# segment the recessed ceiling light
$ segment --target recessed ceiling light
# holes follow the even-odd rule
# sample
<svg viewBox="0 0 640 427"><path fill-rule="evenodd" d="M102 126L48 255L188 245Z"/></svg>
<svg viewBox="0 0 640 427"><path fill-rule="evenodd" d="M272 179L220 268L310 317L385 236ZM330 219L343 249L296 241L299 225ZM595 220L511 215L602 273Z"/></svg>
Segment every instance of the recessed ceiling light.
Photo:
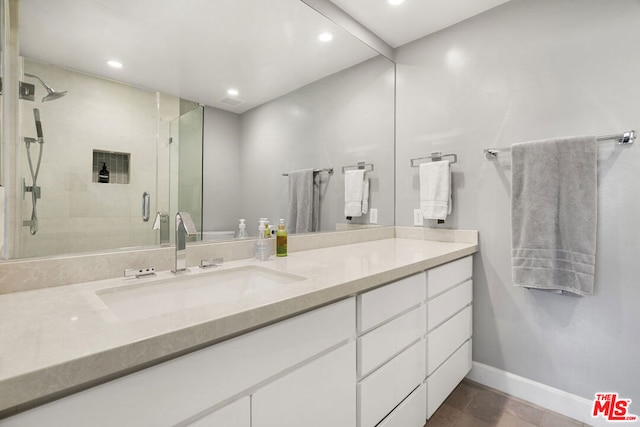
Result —
<svg viewBox="0 0 640 427"><path fill-rule="evenodd" d="M324 42L328 42L332 40L333 38L333 34L330 32L321 32L323 33L319 33L317 37L318 40Z"/></svg>
<svg viewBox="0 0 640 427"><path fill-rule="evenodd" d="M235 96L239 95L239 91L237 89L231 88L227 90L227 94L231 96Z"/></svg>
<svg viewBox="0 0 640 427"><path fill-rule="evenodd" d="M108 60L106 61L107 63L110 67L119 69L123 67L123 64L119 61L115 60L111 59L113 60Z"/></svg>
<svg viewBox="0 0 640 427"><path fill-rule="evenodd" d="M394 6L402 4L406 0L387 0L390 5L394 5Z"/></svg>

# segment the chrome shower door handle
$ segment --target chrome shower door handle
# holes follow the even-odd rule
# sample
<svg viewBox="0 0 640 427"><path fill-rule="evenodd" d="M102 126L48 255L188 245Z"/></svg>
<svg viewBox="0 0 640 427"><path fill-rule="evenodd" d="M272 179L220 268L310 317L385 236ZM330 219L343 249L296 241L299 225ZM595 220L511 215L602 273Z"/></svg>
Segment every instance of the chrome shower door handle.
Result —
<svg viewBox="0 0 640 427"><path fill-rule="evenodd" d="M149 193L145 191L143 194L142 199L142 218L144 222L148 222L150 218L150 193Z"/></svg>

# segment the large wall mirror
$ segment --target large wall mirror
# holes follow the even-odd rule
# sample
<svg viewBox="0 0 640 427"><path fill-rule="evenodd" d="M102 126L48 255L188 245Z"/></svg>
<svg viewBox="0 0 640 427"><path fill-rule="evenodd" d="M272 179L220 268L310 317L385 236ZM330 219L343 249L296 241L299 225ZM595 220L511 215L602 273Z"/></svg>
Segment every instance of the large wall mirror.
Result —
<svg viewBox="0 0 640 427"><path fill-rule="evenodd" d="M20 0L19 29L22 81L35 92L20 101L20 139L17 166L20 177L18 224L7 233L17 258L160 244L160 231L151 229L157 212L167 212L163 225L168 227L177 210L190 212L202 235L212 240L233 237L240 218L246 219L249 235L256 235L258 217L268 217L273 224L288 215L289 173L301 169L334 170L319 172L319 231L327 231L371 224L390 225L394 224L394 64L299 0L228 0L183 2L148 0ZM377 221L368 214L346 220L344 213L344 170L365 161L370 185L369 210L376 209ZM325 31L333 36L331 41L318 40ZM109 60L118 60L122 68L110 67Z"/></svg>

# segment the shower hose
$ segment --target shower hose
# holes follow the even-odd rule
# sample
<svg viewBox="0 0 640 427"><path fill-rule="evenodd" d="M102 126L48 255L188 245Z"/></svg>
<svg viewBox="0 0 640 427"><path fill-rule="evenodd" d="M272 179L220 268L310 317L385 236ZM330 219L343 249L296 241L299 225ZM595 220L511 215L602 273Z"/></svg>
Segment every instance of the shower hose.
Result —
<svg viewBox="0 0 640 427"><path fill-rule="evenodd" d="M32 180L32 188L31 192L32 204L32 211L30 225L30 234L35 235L38 230L37 201L39 192L37 185L37 180L42 159L43 145L44 142L42 133L42 129L38 109L33 108L35 120L38 139L34 140L30 138L25 139L28 163ZM37 142L39 146L39 152L36 167L34 171L31 155L30 147L33 142Z"/></svg>

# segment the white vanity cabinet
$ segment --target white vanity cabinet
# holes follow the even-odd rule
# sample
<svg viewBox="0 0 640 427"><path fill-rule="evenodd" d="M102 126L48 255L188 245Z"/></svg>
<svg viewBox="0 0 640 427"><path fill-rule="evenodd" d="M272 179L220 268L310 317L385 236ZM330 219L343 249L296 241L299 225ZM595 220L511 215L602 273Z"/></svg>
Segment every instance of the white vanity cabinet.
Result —
<svg viewBox="0 0 640 427"><path fill-rule="evenodd" d="M357 296L358 390L358 427L396 427L423 427L425 419L429 418L471 369L472 304L472 257L469 256L389 284Z"/></svg>
<svg viewBox="0 0 640 427"><path fill-rule="evenodd" d="M424 303L426 296L426 273L419 273L357 296L358 322L358 384L357 388L358 408L358 427L372 427L378 425L385 418L396 417L394 409L422 384L426 375L424 338L426 331L426 307ZM418 417L422 423L415 425L422 427L426 418L425 410L417 407ZM425 408L423 402L420 407Z"/></svg>
<svg viewBox="0 0 640 427"><path fill-rule="evenodd" d="M472 257L471 256L442 265L427 271L427 306L426 367L427 418L431 418L433 414L446 398L467 374L471 370L472 357L471 353L472 321Z"/></svg>
<svg viewBox="0 0 640 427"><path fill-rule="evenodd" d="M75 394L0 421L2 427L17 426L78 427L93 426L148 426L191 425L198 426L219 424L206 422L207 417L213 420L232 420L233 424L221 424L227 427L246 427L246 419L250 417L248 401L241 399L236 406L228 403L254 393L257 399L267 399L268 384L277 389L279 381L291 387L289 396L308 396L309 400L305 402L298 400L298 411L314 410L316 403L313 399L323 394L308 391L327 386L320 383L303 384L299 379L318 378L318 369L327 377L335 378L340 375L355 390L355 354L351 357L352 363L344 367L332 357L347 358L344 352L353 347L355 332L355 301L352 297L280 322ZM337 393L329 404L355 406L355 391L351 397ZM308 362L310 369L302 369ZM343 383L335 384L339 387L346 387ZM344 373L351 368L350 376Z"/></svg>
<svg viewBox="0 0 640 427"><path fill-rule="evenodd" d="M471 369L472 303L472 256L468 256L273 324L49 403L0 421L0 427L20 427L151 426L300 427L421 427Z"/></svg>

